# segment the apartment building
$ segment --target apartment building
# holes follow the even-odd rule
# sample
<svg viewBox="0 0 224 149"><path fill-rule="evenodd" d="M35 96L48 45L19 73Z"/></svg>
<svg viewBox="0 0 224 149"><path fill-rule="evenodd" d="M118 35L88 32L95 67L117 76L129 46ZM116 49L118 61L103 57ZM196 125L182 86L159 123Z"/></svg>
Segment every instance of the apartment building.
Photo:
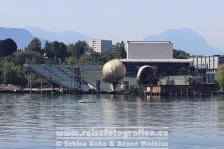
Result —
<svg viewBox="0 0 224 149"><path fill-rule="evenodd" d="M94 51L99 53L106 52L110 52L115 51L116 48L115 47L112 43L112 40L96 39L94 39L89 42L89 46L93 48Z"/></svg>

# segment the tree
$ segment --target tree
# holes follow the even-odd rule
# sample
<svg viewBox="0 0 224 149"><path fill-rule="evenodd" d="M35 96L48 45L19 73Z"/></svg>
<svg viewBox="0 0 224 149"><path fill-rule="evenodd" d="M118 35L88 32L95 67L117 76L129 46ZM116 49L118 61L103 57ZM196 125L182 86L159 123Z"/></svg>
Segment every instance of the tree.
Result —
<svg viewBox="0 0 224 149"><path fill-rule="evenodd" d="M54 59L56 59L61 58L59 59L64 60L67 55L67 49L66 45L62 42L54 41L52 45L52 52L54 53L53 56L54 54Z"/></svg>
<svg viewBox="0 0 224 149"><path fill-rule="evenodd" d="M68 56L70 56L74 57L75 45L73 44L69 44L67 47Z"/></svg>
<svg viewBox="0 0 224 149"><path fill-rule="evenodd" d="M53 50L53 43L51 42L46 41L45 43L44 50L45 54L47 54L47 57L51 59L53 59L55 54Z"/></svg>
<svg viewBox="0 0 224 149"><path fill-rule="evenodd" d="M115 53L110 52L106 52L104 53L100 53L102 54L98 57L98 61L99 61L103 64L110 60L114 59L115 57Z"/></svg>
<svg viewBox="0 0 224 149"><path fill-rule="evenodd" d="M15 41L9 38L8 39L2 40L0 40L0 57L8 56L17 51L17 44L14 42Z"/></svg>
<svg viewBox="0 0 224 149"><path fill-rule="evenodd" d="M51 49L52 48L52 44L47 41L45 43L44 49L43 49L45 53L48 53Z"/></svg>
<svg viewBox="0 0 224 149"><path fill-rule="evenodd" d="M190 54L182 50L173 49L173 58L182 59L186 59L190 57Z"/></svg>
<svg viewBox="0 0 224 149"><path fill-rule="evenodd" d="M125 58L127 57L126 49L125 51L125 45L123 41L120 43L118 42L116 45L116 58L120 58L118 59L122 58L120 59Z"/></svg>
<svg viewBox="0 0 224 149"><path fill-rule="evenodd" d="M39 52L41 53L41 43L39 39L38 38L34 38L29 44L27 47L27 51L28 50Z"/></svg>
<svg viewBox="0 0 224 149"><path fill-rule="evenodd" d="M221 91L223 91L224 87L224 64L221 64L218 69L215 75L215 79L218 83L221 88Z"/></svg>
<svg viewBox="0 0 224 149"><path fill-rule="evenodd" d="M13 54L14 57L13 57L11 61L15 63L16 64L20 65L27 64L42 64L44 63L44 59L42 55L40 53L33 51L28 50L26 51L18 51Z"/></svg>
<svg viewBox="0 0 224 149"><path fill-rule="evenodd" d="M83 55L85 51L88 51L88 47L89 48L86 42L84 41L80 41L76 42L74 46L76 47L71 51L73 57L78 57L78 58Z"/></svg>
<svg viewBox="0 0 224 149"><path fill-rule="evenodd" d="M69 65L74 65L78 63L79 62L77 58L73 57L67 57L65 60L64 64Z"/></svg>
<svg viewBox="0 0 224 149"><path fill-rule="evenodd" d="M46 41L44 48L44 50L48 57L49 58L53 60L55 61L53 62L60 61L64 61L67 56L67 47L63 42L53 41L53 43L51 42Z"/></svg>
<svg viewBox="0 0 224 149"><path fill-rule="evenodd" d="M59 45L59 47L56 51L56 56L60 58L61 58L62 61L64 61L65 57L66 59L67 53L67 46L62 42L60 42Z"/></svg>
<svg viewBox="0 0 224 149"><path fill-rule="evenodd" d="M5 62L1 62L0 65L1 66L0 69L1 76L0 77L1 77L0 81L1 81L0 83L7 84L11 84L25 86L27 83L27 78L26 80L25 75L24 71L25 72L22 67L23 66L16 65L12 62L4 61Z"/></svg>

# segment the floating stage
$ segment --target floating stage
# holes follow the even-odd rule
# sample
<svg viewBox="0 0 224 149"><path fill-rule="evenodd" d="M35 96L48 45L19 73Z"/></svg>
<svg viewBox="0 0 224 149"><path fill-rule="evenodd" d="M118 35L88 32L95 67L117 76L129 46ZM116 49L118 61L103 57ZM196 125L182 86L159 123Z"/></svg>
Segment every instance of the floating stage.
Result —
<svg viewBox="0 0 224 149"><path fill-rule="evenodd" d="M138 80L139 83L133 82L133 79L127 81L119 82L117 90L112 91L111 92L109 88L105 89L103 85L107 84L98 78L103 78L100 75L103 66L82 66L60 65L47 65L45 64L41 65L31 64L26 66L29 72L29 82L26 88L10 85L0 85L0 93L28 93L61 94L73 93L78 94L118 94L141 95L157 96L168 97L181 97L204 96L211 96L216 94L217 89L214 84L180 85L149 85L142 83ZM82 73L87 70L99 72L97 74L94 72L94 81L91 79L86 77L82 77ZM87 75L91 75L89 71ZM108 87L111 84L107 83Z"/></svg>
<svg viewBox="0 0 224 149"><path fill-rule="evenodd" d="M106 92L109 94L118 94L137 95L142 95L151 96L170 97L187 97L185 98L192 97L203 97L217 95L216 91L215 93L214 90L214 86L203 85L199 86L180 85L155 85L153 86L135 87L133 87L127 90L123 91L116 91Z"/></svg>
<svg viewBox="0 0 224 149"><path fill-rule="evenodd" d="M210 86L206 85L195 86L185 85L154 85L152 86L145 86L139 87L129 86L131 87L123 90L115 91L100 91L92 90L84 91L80 92L68 89L56 88L23 88L17 89L19 90L13 89L0 89L1 94L2 93L29 93L58 94L69 94L73 93L84 94L116 94L137 95L157 96L166 97L198 97L207 96L220 95L224 95L224 93L219 93L213 90L215 90L215 89L213 85Z"/></svg>

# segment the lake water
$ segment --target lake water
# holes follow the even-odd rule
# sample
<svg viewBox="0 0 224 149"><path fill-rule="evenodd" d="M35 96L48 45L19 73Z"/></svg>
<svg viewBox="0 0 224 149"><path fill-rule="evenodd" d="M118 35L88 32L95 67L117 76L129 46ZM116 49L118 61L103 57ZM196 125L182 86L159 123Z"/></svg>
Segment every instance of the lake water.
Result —
<svg viewBox="0 0 224 149"><path fill-rule="evenodd" d="M167 127L169 132L168 141L169 145L168 146L169 149L185 149L189 148L198 149L224 149L224 98L218 97L187 99L151 99L145 96L109 95L84 95L80 96L74 95L45 95L33 94L31 97L30 94L0 94L0 148L3 149L51 149L55 148L56 134L56 127L106 127L110 126L123 127L153 127L160 128ZM84 98L93 99L97 100L96 104L89 103L82 104L77 101Z"/></svg>

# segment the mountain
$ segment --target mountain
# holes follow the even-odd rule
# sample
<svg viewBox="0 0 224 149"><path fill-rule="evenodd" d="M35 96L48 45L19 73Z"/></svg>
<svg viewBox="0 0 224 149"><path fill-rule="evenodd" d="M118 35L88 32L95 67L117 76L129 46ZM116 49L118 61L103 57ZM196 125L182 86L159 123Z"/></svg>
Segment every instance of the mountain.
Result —
<svg viewBox="0 0 224 149"><path fill-rule="evenodd" d="M20 49L25 49L25 47L27 47L31 40L36 37L39 38L42 43L42 46L44 46L46 40L51 41L55 41L64 42L65 44L74 43L79 40L84 40L88 42L90 39L90 37L80 33L70 31L60 32L62 33L50 32L39 28L28 26L23 29L19 28L10 28L0 27L0 40L3 40L9 38L13 39L17 44L17 48Z"/></svg>
<svg viewBox="0 0 224 149"><path fill-rule="evenodd" d="M8 28L0 27L0 40L3 40L9 38L13 39L17 44L17 49L24 49L30 42L34 37L30 32L24 29L16 28Z"/></svg>
<svg viewBox="0 0 224 149"><path fill-rule="evenodd" d="M84 40L88 42L90 39L91 38L83 34L77 32L69 31L62 32L58 33L44 30L44 29L39 28L30 26L26 26L25 29L31 32L34 36L38 38L43 39L50 41L58 41L66 43L64 44L74 43L79 40Z"/></svg>
<svg viewBox="0 0 224 149"><path fill-rule="evenodd" d="M183 29L170 29L160 34L149 36L144 39L145 40L152 40L167 41L171 41L173 44L174 48L179 50L183 50L191 54L192 55L219 55L217 54L223 55L224 53L224 51L216 49L217 48L210 47L205 38L194 31L190 29L186 28L181 28Z"/></svg>

